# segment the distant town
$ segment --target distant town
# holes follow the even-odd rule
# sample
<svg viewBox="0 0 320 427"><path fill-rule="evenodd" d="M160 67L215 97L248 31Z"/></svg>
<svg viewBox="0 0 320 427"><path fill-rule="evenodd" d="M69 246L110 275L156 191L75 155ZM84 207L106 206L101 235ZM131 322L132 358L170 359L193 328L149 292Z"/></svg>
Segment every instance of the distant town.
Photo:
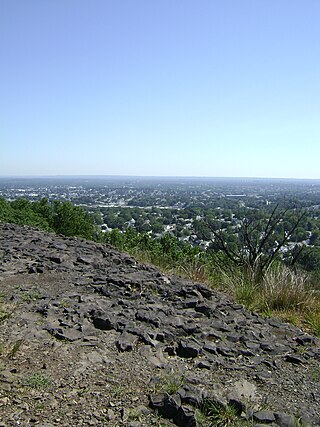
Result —
<svg viewBox="0 0 320 427"><path fill-rule="evenodd" d="M295 212L303 210L307 213L305 220L292 234L290 245L301 244L320 247L320 180L314 180L210 178L198 178L114 177L54 177L32 178L0 178L0 197L10 201L22 198L34 201L43 199L69 201L89 211L105 234L115 228L123 231L129 228L158 237L168 233L176 237L181 241L207 249L213 241L212 228L226 230L235 235L238 225L243 219L253 215L259 216L262 211L268 213L277 205L282 210ZM211 227L206 226L209 222Z"/></svg>

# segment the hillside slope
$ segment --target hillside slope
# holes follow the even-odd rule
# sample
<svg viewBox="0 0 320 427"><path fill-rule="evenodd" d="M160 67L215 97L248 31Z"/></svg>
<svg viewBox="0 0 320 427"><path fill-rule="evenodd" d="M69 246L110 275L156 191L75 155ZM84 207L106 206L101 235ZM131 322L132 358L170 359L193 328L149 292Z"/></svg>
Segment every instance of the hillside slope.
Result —
<svg viewBox="0 0 320 427"><path fill-rule="evenodd" d="M215 425L208 417L196 422L195 409L209 402L217 408L224 408L231 404L242 418L238 425L263 425L294 426L298 418L306 425L320 426L320 341L296 328L273 319L264 319L234 303L224 294L215 292L202 285L174 277L166 277L152 266L137 263L134 259L107 246L75 238L66 238L27 227L0 223L0 293L3 299L0 308L0 426L116 426ZM160 416L151 408L159 408Z"/></svg>

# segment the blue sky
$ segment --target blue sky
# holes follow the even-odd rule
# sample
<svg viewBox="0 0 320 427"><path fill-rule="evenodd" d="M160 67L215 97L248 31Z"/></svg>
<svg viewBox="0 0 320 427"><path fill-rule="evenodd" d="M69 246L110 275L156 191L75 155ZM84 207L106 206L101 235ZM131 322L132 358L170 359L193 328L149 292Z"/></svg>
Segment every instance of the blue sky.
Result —
<svg viewBox="0 0 320 427"><path fill-rule="evenodd" d="M63 175L82 174L113 175L320 178L320 0L314 0L26 0L0 0L0 175Z"/></svg>

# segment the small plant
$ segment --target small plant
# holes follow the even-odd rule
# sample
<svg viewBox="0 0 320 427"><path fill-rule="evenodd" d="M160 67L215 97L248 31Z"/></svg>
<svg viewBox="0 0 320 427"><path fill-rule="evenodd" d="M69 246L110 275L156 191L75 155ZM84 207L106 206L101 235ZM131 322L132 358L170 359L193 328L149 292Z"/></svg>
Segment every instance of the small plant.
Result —
<svg viewBox="0 0 320 427"><path fill-rule="evenodd" d="M274 310L301 309L305 307L308 307L314 303L314 294L308 289L307 282L307 276L303 273L294 271L282 265L279 264L273 268L270 268L265 275L261 286L264 302L265 305Z"/></svg>
<svg viewBox="0 0 320 427"><path fill-rule="evenodd" d="M128 420L135 420L140 421L141 417L141 410L138 408L133 408L128 410Z"/></svg>
<svg viewBox="0 0 320 427"><path fill-rule="evenodd" d="M26 302L29 302L37 300L42 298L42 296L40 292L36 289L34 288L22 293L21 296L22 300Z"/></svg>
<svg viewBox="0 0 320 427"><path fill-rule="evenodd" d="M174 394L184 385L185 381L185 377L182 375L172 373L167 375L160 379L159 383L155 386L156 392L167 393L170 395Z"/></svg>
<svg viewBox="0 0 320 427"><path fill-rule="evenodd" d="M25 380L25 385L31 388L39 390L44 389L50 386L52 383L51 379L49 378L45 375L41 373L35 373L31 375Z"/></svg>
<svg viewBox="0 0 320 427"><path fill-rule="evenodd" d="M268 312L268 317L275 317L280 319L285 322L290 323L295 326L300 327L301 325L302 317L302 313L296 310L292 310L292 311L288 309L286 310L273 310L269 309Z"/></svg>
<svg viewBox="0 0 320 427"><path fill-rule="evenodd" d="M35 411L38 412L42 412L45 408L45 404L41 402L37 403L36 403L35 407Z"/></svg>
<svg viewBox="0 0 320 427"><path fill-rule="evenodd" d="M170 427L168 423L164 420L163 419L159 413L155 412L156 413L152 413L151 418L148 418L149 423L148 425L156 427Z"/></svg>
<svg viewBox="0 0 320 427"><path fill-rule="evenodd" d="M243 420L240 418L237 409L230 405L223 405L220 403L210 399L206 399L196 413L197 420L200 427L230 427L248 427L252 425L252 421Z"/></svg>
<svg viewBox="0 0 320 427"><path fill-rule="evenodd" d="M247 309L252 310L256 310L259 303L260 293L259 286L252 281L248 278L240 271L234 271L229 274L225 272L221 272L221 279L223 286L223 288L229 291L233 294L235 301L246 306Z"/></svg>
<svg viewBox="0 0 320 427"><path fill-rule="evenodd" d="M205 263L200 260L196 258L192 260L190 260L182 261L177 269L177 270L182 276L186 276L189 279L193 281L200 282L207 282L208 280L208 276Z"/></svg>
<svg viewBox="0 0 320 427"><path fill-rule="evenodd" d="M306 423L302 421L300 417L295 417L294 423L295 421L295 427L307 427L309 426L309 422L307 425Z"/></svg>
<svg viewBox="0 0 320 427"><path fill-rule="evenodd" d="M239 283L237 283L234 292L235 298L238 303L245 305L248 309L255 310L257 306L258 301L257 298L258 294L256 285L250 281L244 280Z"/></svg>
<svg viewBox="0 0 320 427"><path fill-rule="evenodd" d="M116 385L114 385L110 390L110 395L115 399L120 397L124 394L125 390L125 387L120 384Z"/></svg>
<svg viewBox="0 0 320 427"><path fill-rule="evenodd" d="M197 425L200 427L210 427L210 418L199 409L196 409L195 414L196 419L197 421Z"/></svg>

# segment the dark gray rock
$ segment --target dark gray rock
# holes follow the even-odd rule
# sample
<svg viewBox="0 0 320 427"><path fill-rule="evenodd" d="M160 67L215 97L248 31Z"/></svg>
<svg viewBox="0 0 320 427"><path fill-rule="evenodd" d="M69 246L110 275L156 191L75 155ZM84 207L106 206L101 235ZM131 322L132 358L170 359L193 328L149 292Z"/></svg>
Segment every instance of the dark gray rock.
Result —
<svg viewBox="0 0 320 427"><path fill-rule="evenodd" d="M95 328L103 330L109 330L116 329L116 324L115 320L108 317L96 317L94 318L93 319L93 324L95 327Z"/></svg>
<svg viewBox="0 0 320 427"><path fill-rule="evenodd" d="M228 346L226 343L220 343L218 344L217 345L217 353L225 357L231 357L238 353L237 349L236 349L233 347Z"/></svg>
<svg viewBox="0 0 320 427"><path fill-rule="evenodd" d="M206 343L203 347L203 351L204 350L209 353L213 354L217 354L217 346L215 345L210 342Z"/></svg>
<svg viewBox="0 0 320 427"><path fill-rule="evenodd" d="M268 411L264 410L265 411L260 411L254 412L253 417L254 420L266 424L270 424L276 421L276 419L274 414L272 411Z"/></svg>
<svg viewBox="0 0 320 427"><path fill-rule="evenodd" d="M197 368L202 369L206 369L210 370L211 368L212 367L210 362L208 361L199 361L196 365Z"/></svg>
<svg viewBox="0 0 320 427"><path fill-rule="evenodd" d="M200 354L201 348L199 345L194 342L190 341L181 341L178 346L177 350L177 354L181 357L186 358L194 358L198 356Z"/></svg>
<svg viewBox="0 0 320 427"><path fill-rule="evenodd" d="M181 398L179 394L171 396L165 393L166 394L162 394L150 395L149 398L150 407L157 410L161 415L165 418L171 419L177 426L184 427L196 427L197 425L194 410L186 406L181 406Z"/></svg>
<svg viewBox="0 0 320 427"><path fill-rule="evenodd" d="M191 385L187 384L180 388L177 393L180 395L182 403L184 404L188 404L194 407L200 407L202 403L204 395L202 391L199 389Z"/></svg>
<svg viewBox="0 0 320 427"><path fill-rule="evenodd" d="M55 339L70 341L89 350L112 345L115 341L119 352L145 349L139 355L148 364L160 370L169 370L179 366L194 374L195 380L204 382L200 387L212 390L218 382L226 389L217 397L225 404L230 403L239 411L251 410L251 399L231 393L233 385L244 378L255 384L262 399L266 399L272 411L272 403L278 408L283 406L283 412L290 410L281 422L292 421L291 411L297 414L306 413L312 426L317 425L319 414L319 396L318 383L313 378L311 365L316 373L316 365L320 358L319 340L275 319L263 319L256 313L247 312L242 305L233 303L230 298L205 286L179 278L165 276L153 267L142 264L108 246L73 238L66 238L45 233L26 227L0 224L1 283L5 283L8 278L22 276L27 278L22 289L17 289L8 296L8 302L22 302L24 295L29 295L29 283L56 273L60 275L66 273L71 276L70 285L73 289L62 295L59 290L53 297L50 290L43 293L40 301L31 299L27 304L29 312L17 323L20 334L25 332L28 338L45 336L55 343L44 331L49 332ZM199 399L185 394L181 403L166 399L175 410L175 422L193 425L194 416L185 405L199 404ZM274 421L255 420L258 423L271 425L280 422L279 417ZM121 359L133 355L116 355Z"/></svg>
<svg viewBox="0 0 320 427"><path fill-rule="evenodd" d="M138 310L135 316L138 321L149 323L157 327L160 327L161 321L160 323L160 319L157 318L154 313L150 312L147 310Z"/></svg>
<svg viewBox="0 0 320 427"><path fill-rule="evenodd" d="M283 427L296 427L297 425L297 423L295 418L293 415L289 415L282 413L276 412L278 413L274 413L275 419L278 426Z"/></svg>
<svg viewBox="0 0 320 427"><path fill-rule="evenodd" d="M304 346L308 344L312 344L315 343L315 337L312 336L308 334L305 334L301 335L296 338L296 342L299 344Z"/></svg>
<svg viewBox="0 0 320 427"><path fill-rule="evenodd" d="M197 427L197 423L194 410L187 406L181 406L179 410L179 413L177 421L177 425L183 427Z"/></svg>
<svg viewBox="0 0 320 427"><path fill-rule="evenodd" d="M294 355L290 354L285 357L285 359L286 361L291 363L294 364L303 364L307 363L307 361L304 357L299 355Z"/></svg>
<svg viewBox="0 0 320 427"><path fill-rule="evenodd" d="M159 394L153 394L149 395L149 403L151 408L159 411L159 413L161 413L165 405L165 403L168 397L168 394L166 393L161 393Z"/></svg>

